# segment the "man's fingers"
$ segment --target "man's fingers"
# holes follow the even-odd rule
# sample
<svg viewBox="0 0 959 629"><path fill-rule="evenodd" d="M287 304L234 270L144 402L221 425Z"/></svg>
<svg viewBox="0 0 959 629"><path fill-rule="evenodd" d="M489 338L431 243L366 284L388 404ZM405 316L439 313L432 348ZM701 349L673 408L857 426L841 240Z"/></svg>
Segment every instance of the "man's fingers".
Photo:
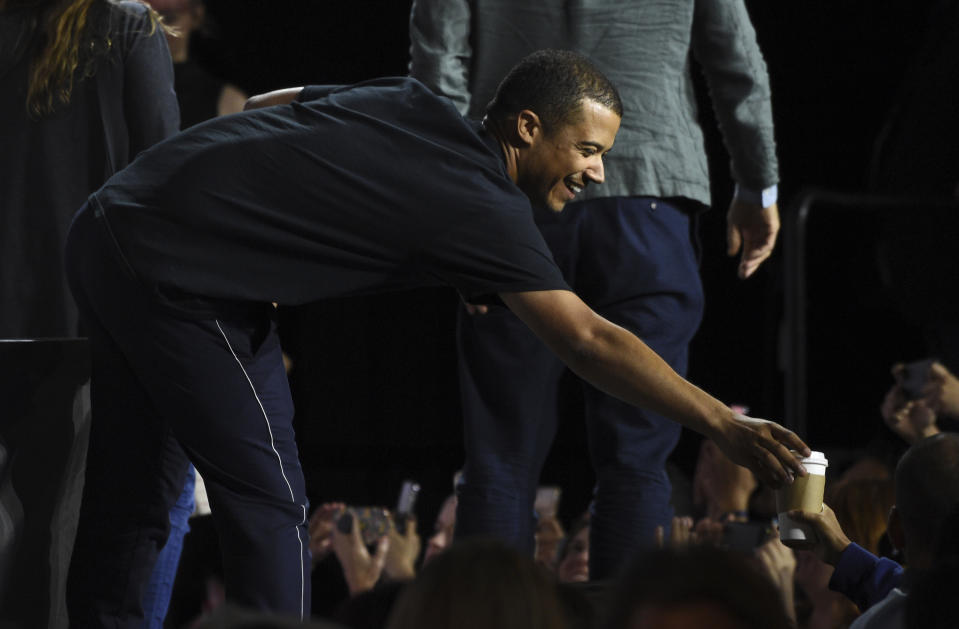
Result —
<svg viewBox="0 0 959 629"><path fill-rule="evenodd" d="M795 433L784 426L771 421L769 424L769 431L776 443L781 447L780 451L786 453L782 456L789 455L789 460L796 463L795 469L801 476L805 476L803 468L797 456L788 450L795 450L801 457L806 457L812 454L812 449Z"/></svg>
<svg viewBox="0 0 959 629"><path fill-rule="evenodd" d="M769 479L769 483L775 488L778 488L788 481L790 474L779 459L769 448L767 444L761 451L757 457L764 472Z"/></svg>
<svg viewBox="0 0 959 629"><path fill-rule="evenodd" d="M752 275L766 259L770 257L774 248L775 240L767 237L759 245L753 243L749 237L746 238L739 270L740 277L744 279Z"/></svg>
<svg viewBox="0 0 959 629"><path fill-rule="evenodd" d="M727 239L727 255L730 257L735 256L739 251L742 245L742 237L738 227L732 224L727 224L727 231L726 235Z"/></svg>

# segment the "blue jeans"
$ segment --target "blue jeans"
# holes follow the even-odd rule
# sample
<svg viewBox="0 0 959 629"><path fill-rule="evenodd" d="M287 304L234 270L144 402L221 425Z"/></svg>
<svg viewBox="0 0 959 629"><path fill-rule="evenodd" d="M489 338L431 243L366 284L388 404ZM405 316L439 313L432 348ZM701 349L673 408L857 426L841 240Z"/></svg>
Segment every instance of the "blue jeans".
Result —
<svg viewBox="0 0 959 629"><path fill-rule="evenodd" d="M495 536L522 550L532 550L535 525L533 504L541 470L557 429L557 387L566 366L505 307L492 307L487 315L470 316L461 310L458 325L459 371L464 410L466 462L459 492L456 536ZM703 296L689 214L662 199L634 198L601 199L571 204L563 213L537 215L537 222L569 284L597 313L635 333L683 376L687 368L687 348L702 318ZM590 569L594 580L614 576L632 553L652 543L656 525L669 524L671 488L664 464L678 441L681 426L661 416L629 405L583 383L589 452L596 475L591 522Z"/></svg>
<svg viewBox="0 0 959 629"><path fill-rule="evenodd" d="M104 222L87 207L77 215L67 240L66 260L69 280L90 338L92 357L92 421L86 481L66 594L72 627L142 628L144 592L159 551L169 535L171 509L182 494L190 460L205 480L223 552L228 600L242 606L305 618L309 617L309 559L305 487L292 428L293 407L270 304L233 308L210 320L181 318L161 309L125 266Z"/></svg>
<svg viewBox="0 0 959 629"><path fill-rule="evenodd" d="M190 465L182 492L170 512L170 531L165 544L159 552L156 562L144 595L143 604L146 629L161 629L170 603L184 538L190 529L188 521L194 510L195 469Z"/></svg>

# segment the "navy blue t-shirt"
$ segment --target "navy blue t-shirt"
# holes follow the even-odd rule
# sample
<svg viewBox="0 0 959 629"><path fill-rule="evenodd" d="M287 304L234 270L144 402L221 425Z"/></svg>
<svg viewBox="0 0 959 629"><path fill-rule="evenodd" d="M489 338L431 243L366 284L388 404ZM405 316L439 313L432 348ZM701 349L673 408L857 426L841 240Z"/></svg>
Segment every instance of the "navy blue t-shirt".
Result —
<svg viewBox="0 0 959 629"><path fill-rule="evenodd" d="M386 78L350 86L305 88L296 102L218 118L197 125L151 148L94 194L91 202L106 218L121 253L137 277L162 300L199 313L205 300L274 302L296 305L326 298L440 284L451 284L468 300L482 299L495 293L568 288L535 225L528 199L508 177L500 146L476 124L462 118L452 105L411 78Z"/></svg>

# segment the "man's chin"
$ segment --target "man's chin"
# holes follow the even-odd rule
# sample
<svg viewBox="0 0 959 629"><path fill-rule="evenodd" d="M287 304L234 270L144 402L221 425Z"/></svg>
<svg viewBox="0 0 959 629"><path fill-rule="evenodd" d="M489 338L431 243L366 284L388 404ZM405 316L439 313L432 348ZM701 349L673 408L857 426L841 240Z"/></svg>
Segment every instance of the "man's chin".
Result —
<svg viewBox="0 0 959 629"><path fill-rule="evenodd" d="M548 210L554 213L559 213L563 212L566 207L567 203L566 201L557 201L549 199L542 203L540 208Z"/></svg>

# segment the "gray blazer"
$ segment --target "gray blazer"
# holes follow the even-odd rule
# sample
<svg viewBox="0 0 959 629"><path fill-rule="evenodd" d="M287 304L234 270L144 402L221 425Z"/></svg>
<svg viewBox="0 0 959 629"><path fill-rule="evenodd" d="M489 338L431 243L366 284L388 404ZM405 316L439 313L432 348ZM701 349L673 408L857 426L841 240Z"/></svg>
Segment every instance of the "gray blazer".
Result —
<svg viewBox="0 0 959 629"><path fill-rule="evenodd" d="M767 71L743 0L414 0L410 22L411 52L410 74L454 101L464 115L480 119L500 80L521 57L540 48L574 49L590 57L619 88L626 112L613 151L606 157L606 183L586 189L585 197L631 196L684 197L709 205L710 195L707 162L690 71L691 53L704 69L712 102L731 161L732 176L741 186L757 191L776 184L778 177Z"/></svg>

